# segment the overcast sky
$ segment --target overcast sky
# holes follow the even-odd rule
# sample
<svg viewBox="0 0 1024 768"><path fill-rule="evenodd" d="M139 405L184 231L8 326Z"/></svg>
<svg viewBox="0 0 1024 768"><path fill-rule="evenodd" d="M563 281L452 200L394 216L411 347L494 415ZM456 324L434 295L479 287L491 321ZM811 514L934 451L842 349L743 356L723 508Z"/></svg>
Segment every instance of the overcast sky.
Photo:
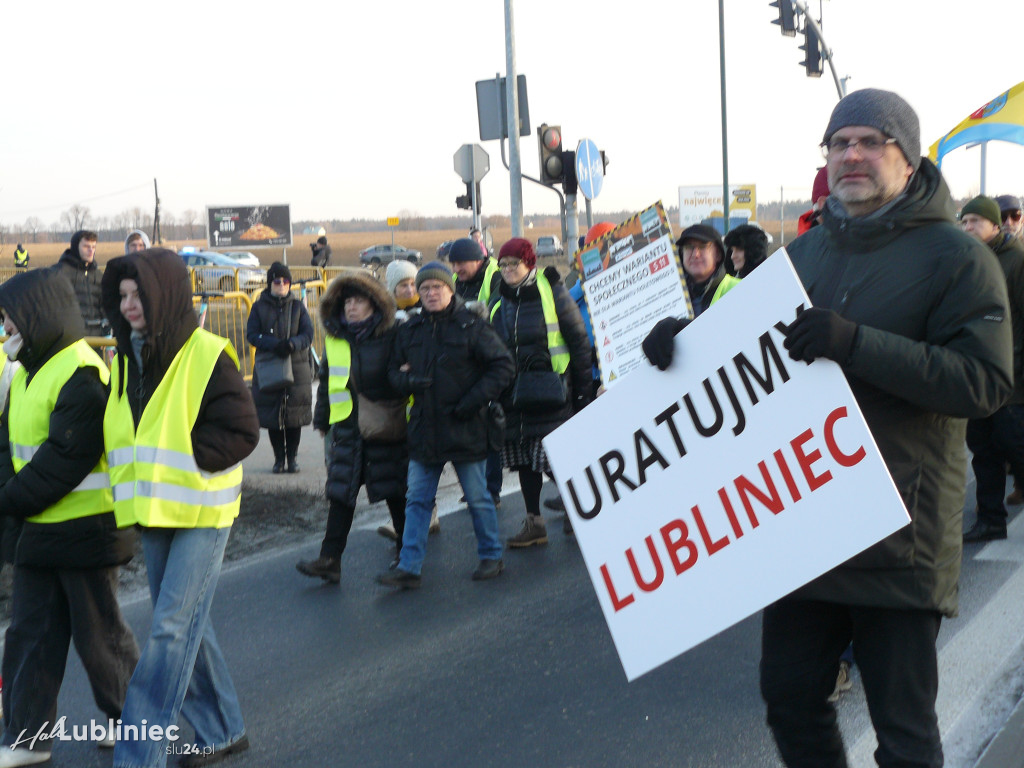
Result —
<svg viewBox="0 0 1024 768"><path fill-rule="evenodd" d="M38 1L5 3L0 22L8 33L3 99L7 107L0 144L0 224L17 224L34 215L49 223L74 202L107 216L136 205L152 209L152 178L158 178L163 208L175 215L207 206L290 202L293 220L450 214L465 188L453 169L453 154L462 144L479 142L474 82L506 73L504 12L502 0L393 0L386 2L183 0L168 4L113 0L85 3ZM632 3L615 0L514 0L516 67L527 78L532 135L521 140L523 172L537 176L536 125L561 123L567 149L590 137L611 159L596 210L639 210L654 202L678 203L678 185L722 183L718 4L716 0ZM921 0L829 0L823 7L823 27L840 75L850 75L849 88L882 87L901 93L921 115L923 149L983 104L1024 79L1024 1L986 0L946 6ZM734 183L755 183L759 201L806 198L821 158L817 146L838 94L828 70L819 80L805 77L798 37L782 37L767 0L725 0L729 178ZM997 142L988 145L988 193L1024 193L1024 147ZM492 169L482 183L484 213L508 214L509 182L497 141L485 142ZM979 191L979 149L955 149L942 166L955 196ZM556 196L524 180L525 213L557 213Z"/></svg>

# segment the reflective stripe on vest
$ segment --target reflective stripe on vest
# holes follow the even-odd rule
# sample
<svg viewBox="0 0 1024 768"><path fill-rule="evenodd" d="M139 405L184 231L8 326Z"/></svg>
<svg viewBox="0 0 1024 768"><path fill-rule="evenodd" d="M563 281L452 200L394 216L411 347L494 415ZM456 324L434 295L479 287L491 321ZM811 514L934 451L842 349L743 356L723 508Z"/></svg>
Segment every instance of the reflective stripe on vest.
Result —
<svg viewBox="0 0 1024 768"><path fill-rule="evenodd" d="M351 361L351 349L347 340L328 335L325 339L325 348L328 366L328 385L329 423L333 424L347 419L352 414L352 396L347 386L349 380Z"/></svg>
<svg viewBox="0 0 1024 768"><path fill-rule="evenodd" d="M15 472L21 471L33 458L49 436L50 418L61 390L77 369L90 367L96 370L100 380L105 384L109 381L109 372L99 357L84 340L78 340L52 357L40 368L29 383L25 369L20 367L13 377L10 391L9 434L12 463ZM26 518L30 523L55 523L110 512L113 508L111 485L105 457L101 457L96 466L77 486L61 499L39 514Z"/></svg>
<svg viewBox="0 0 1024 768"><path fill-rule="evenodd" d="M28 255L27 251L23 250L20 251L16 250L14 256L15 265L19 266L27 264L28 259Z"/></svg>
<svg viewBox="0 0 1024 768"><path fill-rule="evenodd" d="M493 279L493 275L500 271L499 270L496 260L492 258L488 258L480 291L478 295L477 300L485 304L489 304L490 294L490 290Z"/></svg>
<svg viewBox="0 0 1024 768"><path fill-rule="evenodd" d="M547 342L552 368L557 373L562 374L567 370L570 360L570 356L567 345L560 331L553 293L550 283L543 272L537 272L536 283L539 291L547 336ZM490 318L492 323L501 301L500 296L491 309Z"/></svg>
<svg viewBox="0 0 1024 768"><path fill-rule="evenodd" d="M730 290L741 282L740 278L726 274L716 289L711 301L711 306L716 302Z"/></svg>
<svg viewBox="0 0 1024 768"><path fill-rule="evenodd" d="M150 527L185 528L222 528L230 525L239 512L242 475L241 463L220 472L208 472L199 468L195 460L191 436L210 377L221 353L225 351L237 366L238 360L233 348L226 339L197 328L174 358L145 408L136 431L126 390L119 397L121 368L136 362L120 354L112 367L112 382L104 428L115 513L120 525L139 524Z"/></svg>

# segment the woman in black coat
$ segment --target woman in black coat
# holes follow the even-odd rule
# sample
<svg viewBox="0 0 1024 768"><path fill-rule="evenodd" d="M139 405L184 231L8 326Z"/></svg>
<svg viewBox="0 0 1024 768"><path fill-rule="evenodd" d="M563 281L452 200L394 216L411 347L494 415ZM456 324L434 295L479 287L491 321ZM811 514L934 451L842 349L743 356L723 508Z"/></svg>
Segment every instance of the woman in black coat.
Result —
<svg viewBox="0 0 1024 768"><path fill-rule="evenodd" d="M318 559L299 562L296 567L302 574L332 583L340 583L340 562L353 521L358 491L364 485L371 504L385 499L395 527L400 550L405 521L405 503L408 460L405 425L407 400L391 387L387 375L395 332L396 303L381 284L363 271L342 274L330 284L320 303L320 315L327 337L321 363L313 425L324 436L327 467L326 493L329 503L327 526ZM371 431L386 424L399 429L401 434L385 434L383 430ZM331 398L336 406L332 415ZM350 402L351 408L340 404Z"/></svg>
<svg viewBox="0 0 1024 768"><path fill-rule="evenodd" d="M256 350L257 363L262 356L291 357L294 383L283 390L268 392L261 390L257 369L253 374L252 391L261 427L268 429L275 459L273 473L285 472L285 461L289 474L300 471L296 459L302 427L311 423L312 379L310 352L314 331L310 316L301 301L291 293L291 274L286 265L276 261L267 272L268 288L263 291L253 306L248 319L246 335L248 341Z"/></svg>
<svg viewBox="0 0 1024 768"><path fill-rule="evenodd" d="M568 353L569 361L561 375L567 391L564 403L544 409L521 410L514 402L509 389L502 401L507 420L502 459L504 467L518 470L527 516L519 533L507 541L512 548L546 544L547 538L545 523L540 510L540 496L544 473L550 474L550 468L540 440L584 407L591 400L591 346L578 307L565 288L556 269L550 267L541 272L536 267L536 256L532 245L527 239L515 238L502 245L498 260L502 278L497 295L492 297L491 321L498 334L513 353L518 375L525 370L555 371L558 355ZM549 296L564 346L561 351L549 348L548 319L544 311L544 296Z"/></svg>

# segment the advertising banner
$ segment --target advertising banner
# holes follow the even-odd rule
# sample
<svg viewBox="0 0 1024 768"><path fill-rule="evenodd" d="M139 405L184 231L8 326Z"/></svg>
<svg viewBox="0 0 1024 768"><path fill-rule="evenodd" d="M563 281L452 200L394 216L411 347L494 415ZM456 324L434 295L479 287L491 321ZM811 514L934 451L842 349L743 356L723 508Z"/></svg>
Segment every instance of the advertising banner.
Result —
<svg viewBox="0 0 1024 768"><path fill-rule="evenodd" d="M207 240L211 248L243 247L247 249L270 246L292 246L292 237L289 204L277 205L235 206L207 206Z"/></svg>
<svg viewBox="0 0 1024 768"><path fill-rule="evenodd" d="M544 446L627 678L631 681L745 618L852 557L907 524L910 520L839 366L823 358L809 365L791 360L782 345L785 326L793 321L798 306L810 304L784 250L780 250L677 336L674 361L666 373L646 364L544 439Z"/></svg>
<svg viewBox="0 0 1024 768"><path fill-rule="evenodd" d="M720 234L724 234L724 209L722 199L722 185L686 186L679 186L679 224L682 229L694 224L707 224L715 227ZM756 221L756 184L734 184L729 186L730 192L730 229Z"/></svg>
<svg viewBox="0 0 1024 768"><path fill-rule="evenodd" d="M663 205L659 202L624 222L604 236L577 252L576 260L594 332L602 383L607 388L631 371L645 363L640 344L657 321L667 316L693 317L669 223Z"/></svg>

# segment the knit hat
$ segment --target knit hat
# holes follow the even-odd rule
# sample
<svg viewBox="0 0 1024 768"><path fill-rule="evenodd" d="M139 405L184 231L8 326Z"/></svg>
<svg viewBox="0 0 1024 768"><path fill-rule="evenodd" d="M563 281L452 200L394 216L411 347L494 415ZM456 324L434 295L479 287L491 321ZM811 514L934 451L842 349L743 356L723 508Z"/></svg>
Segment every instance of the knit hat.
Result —
<svg viewBox="0 0 1024 768"><path fill-rule="evenodd" d="M685 228L676 242L677 246L681 248L686 240L692 239L707 243L714 243L718 249L719 255L719 261L725 258L725 248L721 237L716 229L710 225L700 224L695 224Z"/></svg>
<svg viewBox="0 0 1024 768"><path fill-rule="evenodd" d="M593 225L587 232L581 246L592 243L615 228L615 225L610 222L600 222Z"/></svg>
<svg viewBox="0 0 1024 768"><path fill-rule="evenodd" d="M403 260L394 260L388 265L385 275L385 280L388 292L393 297L398 286L403 281L410 278L415 279L417 275L417 269L415 265L410 262Z"/></svg>
<svg viewBox="0 0 1024 768"><path fill-rule="evenodd" d="M499 261L503 258L516 258L521 260L528 269L532 269L536 267L537 258L532 243L524 238L513 238L503 244L499 252Z"/></svg>
<svg viewBox="0 0 1024 768"><path fill-rule="evenodd" d="M989 220L998 228L1001 224L1001 214L999 204L993 199L987 196L979 195L968 202L961 211L960 218L967 214L975 214Z"/></svg>
<svg viewBox="0 0 1024 768"><path fill-rule="evenodd" d="M1001 213L1011 211L1022 211L1021 199L1012 195L1001 195L994 198L999 207Z"/></svg>
<svg viewBox="0 0 1024 768"><path fill-rule="evenodd" d="M834 133L842 128L850 126L865 126L874 128L894 139L916 173L921 161L920 128L918 116L911 106L901 97L895 93L878 89L863 89L851 93L840 100L834 109L823 137L823 142L828 142Z"/></svg>
<svg viewBox="0 0 1024 768"><path fill-rule="evenodd" d="M487 257L477 241L471 238L461 238L454 241L450 247L448 255L448 260L453 263L457 262L478 261L483 260Z"/></svg>
<svg viewBox="0 0 1024 768"><path fill-rule="evenodd" d="M141 240L145 249L149 249L151 247L151 243L148 237L144 231L137 229L133 229L128 234L124 242L125 255L129 253L128 247L130 242L138 236Z"/></svg>
<svg viewBox="0 0 1024 768"><path fill-rule="evenodd" d="M822 166L817 172L813 183L812 190L811 201L812 205L818 201L822 197L828 197L830 192L827 175L827 166Z"/></svg>
<svg viewBox="0 0 1024 768"><path fill-rule="evenodd" d="M290 284L292 281L292 276L287 266L280 262L274 262L267 271L267 280L268 284L272 283L275 278L285 278Z"/></svg>
<svg viewBox="0 0 1024 768"><path fill-rule="evenodd" d="M453 274L448 267L441 262L436 260L428 263L419 269L416 275L416 288L418 293L423 280L438 280L442 282L446 285L454 292L454 281Z"/></svg>

